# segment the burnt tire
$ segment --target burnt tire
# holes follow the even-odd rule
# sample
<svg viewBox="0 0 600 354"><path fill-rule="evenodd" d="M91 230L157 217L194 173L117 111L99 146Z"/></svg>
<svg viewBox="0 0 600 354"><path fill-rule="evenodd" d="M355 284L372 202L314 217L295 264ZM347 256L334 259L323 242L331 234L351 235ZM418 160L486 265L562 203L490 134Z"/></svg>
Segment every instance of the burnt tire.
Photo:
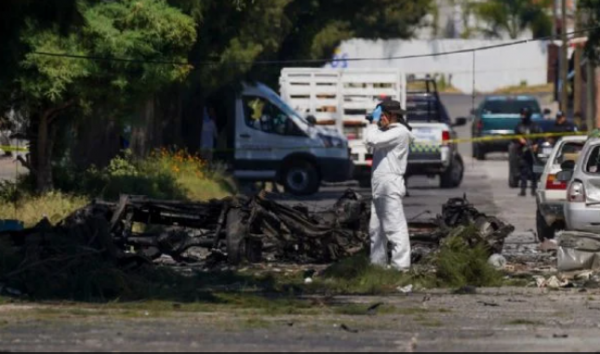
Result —
<svg viewBox="0 0 600 354"><path fill-rule="evenodd" d="M543 242L548 239L554 239L556 231L554 227L547 224L539 210L537 210L536 215L536 228L538 240L541 242Z"/></svg>
<svg viewBox="0 0 600 354"><path fill-rule="evenodd" d="M321 183L319 174L316 167L311 163L307 161L300 161L302 160L292 162L284 168L281 178L281 181L284 187L285 192L297 196L305 196L314 194L318 192Z"/></svg>
<svg viewBox="0 0 600 354"><path fill-rule="evenodd" d="M445 189L450 188L455 188L459 187L462 182L464 174L464 165L461 157L455 156L450 166L445 172L440 175L440 187Z"/></svg>

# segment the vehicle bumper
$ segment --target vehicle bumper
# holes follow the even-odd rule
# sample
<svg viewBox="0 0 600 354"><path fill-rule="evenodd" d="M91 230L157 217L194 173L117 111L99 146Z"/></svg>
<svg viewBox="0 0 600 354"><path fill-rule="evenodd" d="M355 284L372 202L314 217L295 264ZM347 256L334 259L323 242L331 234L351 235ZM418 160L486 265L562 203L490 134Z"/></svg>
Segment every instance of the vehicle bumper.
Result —
<svg viewBox="0 0 600 354"><path fill-rule="evenodd" d="M318 161L319 169L321 173L322 180L326 182L330 182L334 183L347 181L352 179L354 170L354 163L349 158L345 159L341 158L319 158Z"/></svg>
<svg viewBox="0 0 600 354"><path fill-rule="evenodd" d="M587 206L585 203L565 203L564 209L566 226L568 230L595 232L600 232L600 209Z"/></svg>
<svg viewBox="0 0 600 354"><path fill-rule="evenodd" d="M448 147L442 147L439 152L433 153L429 153L411 152L408 157L406 175L427 175L444 173L450 165L451 157L450 159L451 153Z"/></svg>
<svg viewBox="0 0 600 354"><path fill-rule="evenodd" d="M475 137L480 138L492 137L496 140L482 141L475 142L480 146L484 148L488 152L507 152L510 144L512 140L507 138L501 139L502 137L506 137L515 133L513 131L505 130L499 130L495 131L494 130L490 131L484 131Z"/></svg>
<svg viewBox="0 0 600 354"><path fill-rule="evenodd" d="M544 219L547 225L552 225L558 222L564 221L565 217L564 216L564 203L559 203L554 202L552 203L541 203L537 206Z"/></svg>

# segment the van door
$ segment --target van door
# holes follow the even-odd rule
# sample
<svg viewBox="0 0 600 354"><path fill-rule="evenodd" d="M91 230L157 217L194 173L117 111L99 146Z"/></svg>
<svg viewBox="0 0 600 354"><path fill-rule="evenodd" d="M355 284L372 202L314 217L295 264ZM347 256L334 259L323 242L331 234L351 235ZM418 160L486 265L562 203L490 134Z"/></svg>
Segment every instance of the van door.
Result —
<svg viewBox="0 0 600 354"><path fill-rule="evenodd" d="M309 138L286 113L268 99L258 94L247 94L242 96L237 101L236 115L238 118L236 122L235 176L241 178L259 180L271 180L275 178L281 166L281 161L289 154L297 150L304 149L312 145Z"/></svg>

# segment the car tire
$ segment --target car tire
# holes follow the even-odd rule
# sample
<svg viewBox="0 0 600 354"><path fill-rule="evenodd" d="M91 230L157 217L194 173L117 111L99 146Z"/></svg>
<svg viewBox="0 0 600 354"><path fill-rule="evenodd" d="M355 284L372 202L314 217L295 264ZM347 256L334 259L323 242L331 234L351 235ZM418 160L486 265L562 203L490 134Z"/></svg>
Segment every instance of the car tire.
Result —
<svg viewBox="0 0 600 354"><path fill-rule="evenodd" d="M464 165L461 157L455 156L450 166L445 172L440 175L440 188L448 189L449 188L455 188L459 187L462 182L464 174Z"/></svg>
<svg viewBox="0 0 600 354"><path fill-rule="evenodd" d="M371 179L369 178L361 178L363 179L359 179L358 183L360 188L370 188L371 186Z"/></svg>
<svg viewBox="0 0 600 354"><path fill-rule="evenodd" d="M486 159L486 155L485 150L483 146L479 144L476 144L475 147L476 147L474 153L476 159L480 161L482 161Z"/></svg>
<svg viewBox="0 0 600 354"><path fill-rule="evenodd" d="M288 193L297 196L305 196L317 193L320 187L321 180L315 165L307 161L296 161L291 163L284 169L281 180L287 194Z"/></svg>
<svg viewBox="0 0 600 354"><path fill-rule="evenodd" d="M556 231L554 227L547 225L547 224L539 210L536 211L536 228L538 239L541 243L548 239L554 239Z"/></svg>

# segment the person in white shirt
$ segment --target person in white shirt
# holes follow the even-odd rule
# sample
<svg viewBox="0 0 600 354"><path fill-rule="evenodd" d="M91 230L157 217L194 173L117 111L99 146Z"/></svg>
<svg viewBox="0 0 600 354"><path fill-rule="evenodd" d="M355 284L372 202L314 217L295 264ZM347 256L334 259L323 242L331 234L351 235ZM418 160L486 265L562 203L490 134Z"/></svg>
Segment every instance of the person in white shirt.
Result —
<svg viewBox="0 0 600 354"><path fill-rule="evenodd" d="M411 250L407 223L404 213L402 201L406 194L404 177L410 145L414 139L411 128L403 118L406 112L401 107L399 101L385 100L375 110L372 123L367 129L365 135L365 144L373 150L372 181L372 190L373 200L369 230L371 241L371 263L385 267L389 266L400 271L409 271L411 264ZM392 259L388 260L387 243L390 243Z"/></svg>

